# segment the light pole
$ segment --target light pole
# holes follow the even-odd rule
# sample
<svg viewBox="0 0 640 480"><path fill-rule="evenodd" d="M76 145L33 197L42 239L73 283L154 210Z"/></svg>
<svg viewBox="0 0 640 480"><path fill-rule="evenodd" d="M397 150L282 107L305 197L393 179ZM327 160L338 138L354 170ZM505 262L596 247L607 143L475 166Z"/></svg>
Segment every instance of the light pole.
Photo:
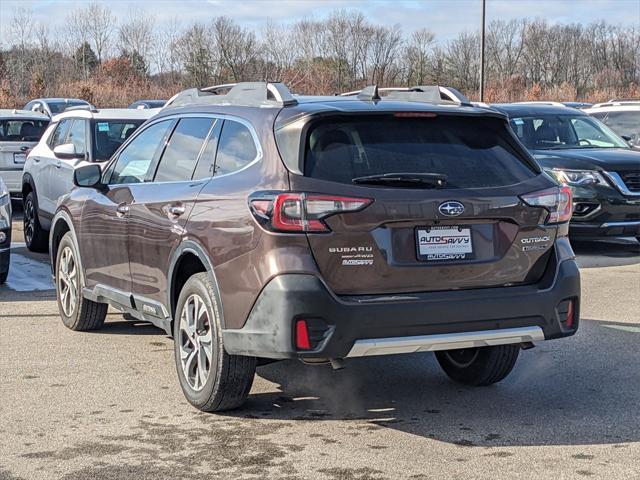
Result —
<svg viewBox="0 0 640 480"><path fill-rule="evenodd" d="M480 93L480 101L483 102L484 100L485 64L485 18L486 0L481 0L482 5L481 22L480 49Z"/></svg>

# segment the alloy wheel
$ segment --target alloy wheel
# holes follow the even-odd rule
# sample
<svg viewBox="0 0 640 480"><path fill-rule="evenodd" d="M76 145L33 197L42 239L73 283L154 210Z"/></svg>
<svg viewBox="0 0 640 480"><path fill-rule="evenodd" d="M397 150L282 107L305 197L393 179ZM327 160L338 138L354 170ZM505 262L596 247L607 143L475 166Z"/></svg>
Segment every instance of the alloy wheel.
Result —
<svg viewBox="0 0 640 480"><path fill-rule="evenodd" d="M202 298L196 294L189 296L183 307L180 318L179 343L181 366L184 376L189 386L195 391L201 391L206 383L211 369L213 353L213 334L209 314Z"/></svg>
<svg viewBox="0 0 640 480"><path fill-rule="evenodd" d="M26 203L23 215L23 225L25 241L27 244L31 244L34 235L35 225L35 211L33 203L30 199Z"/></svg>
<svg viewBox="0 0 640 480"><path fill-rule="evenodd" d="M65 246L61 254L57 277L58 283L58 293L63 312L67 317L71 317L75 310L78 299L78 270L72 249L68 246Z"/></svg>

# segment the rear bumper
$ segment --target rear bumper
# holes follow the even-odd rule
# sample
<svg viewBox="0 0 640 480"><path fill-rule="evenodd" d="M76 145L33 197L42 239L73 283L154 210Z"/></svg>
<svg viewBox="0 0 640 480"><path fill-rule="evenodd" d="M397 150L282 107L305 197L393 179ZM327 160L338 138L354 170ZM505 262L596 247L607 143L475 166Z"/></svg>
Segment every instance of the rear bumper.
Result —
<svg viewBox="0 0 640 480"><path fill-rule="evenodd" d="M262 291L252 309L243 329L225 329L222 334L227 353L272 358L334 359L357 356L437 350L546 340L573 335L578 327L580 300L580 281L578 268L573 257L561 259L557 255L549 261L548 271L538 285L435 292L372 297L362 296L340 297L333 294L317 276L302 274L285 274L273 278ZM294 328L296 320L307 320L312 338L312 350L296 350ZM561 304L569 299L574 302L574 323L570 329L563 322Z"/></svg>

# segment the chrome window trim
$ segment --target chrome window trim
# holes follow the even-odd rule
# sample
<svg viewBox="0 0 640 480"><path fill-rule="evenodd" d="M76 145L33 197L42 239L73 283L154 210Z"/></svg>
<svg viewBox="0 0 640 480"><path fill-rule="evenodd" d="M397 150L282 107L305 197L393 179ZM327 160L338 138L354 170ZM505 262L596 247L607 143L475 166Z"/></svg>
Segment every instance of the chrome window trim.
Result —
<svg viewBox="0 0 640 480"><path fill-rule="evenodd" d="M105 172L110 168L111 164L117 162L122 151L139 135L155 124L165 120L178 120L182 118L211 118L219 120L226 120L238 122L247 127L253 139L257 153L255 158L242 168L230 173L209 177L209 181L234 175L243 171L249 168L263 159L263 151L255 127L247 120L241 117L225 114L203 113L175 113L150 120L145 124L143 129L137 129L131 137L120 148L116 153L110 162L106 164L103 171ZM107 184L115 187L145 184L157 184L161 182L147 182L120 184ZM177 183L175 182L165 182L168 183Z"/></svg>
<svg viewBox="0 0 640 480"><path fill-rule="evenodd" d="M622 178L617 172L607 171L602 171L613 184L623 195L627 196L636 197L640 197L640 192L634 192L629 190Z"/></svg>

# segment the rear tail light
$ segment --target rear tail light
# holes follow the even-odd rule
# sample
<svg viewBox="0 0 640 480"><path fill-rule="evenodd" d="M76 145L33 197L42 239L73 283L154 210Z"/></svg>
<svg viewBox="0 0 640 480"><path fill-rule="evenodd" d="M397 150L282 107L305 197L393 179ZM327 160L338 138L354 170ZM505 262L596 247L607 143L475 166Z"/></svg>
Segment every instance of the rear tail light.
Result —
<svg viewBox="0 0 640 480"><path fill-rule="evenodd" d="M297 320L296 323L295 333L296 335L296 345L297 349L302 350L311 350L311 343L309 338L309 334L306 322L305 320Z"/></svg>
<svg viewBox="0 0 640 480"><path fill-rule="evenodd" d="M549 213L544 223L551 224L566 222L570 220L572 213L572 197L571 188L566 185L560 186L524 195L520 198L529 206L545 208Z"/></svg>
<svg viewBox="0 0 640 480"><path fill-rule="evenodd" d="M325 224L324 219L335 214L360 211L372 202L371 199L303 193L283 193L271 194L255 194L251 196L249 203L252 212L256 218L264 227L274 231L287 232L330 232L329 227Z"/></svg>

